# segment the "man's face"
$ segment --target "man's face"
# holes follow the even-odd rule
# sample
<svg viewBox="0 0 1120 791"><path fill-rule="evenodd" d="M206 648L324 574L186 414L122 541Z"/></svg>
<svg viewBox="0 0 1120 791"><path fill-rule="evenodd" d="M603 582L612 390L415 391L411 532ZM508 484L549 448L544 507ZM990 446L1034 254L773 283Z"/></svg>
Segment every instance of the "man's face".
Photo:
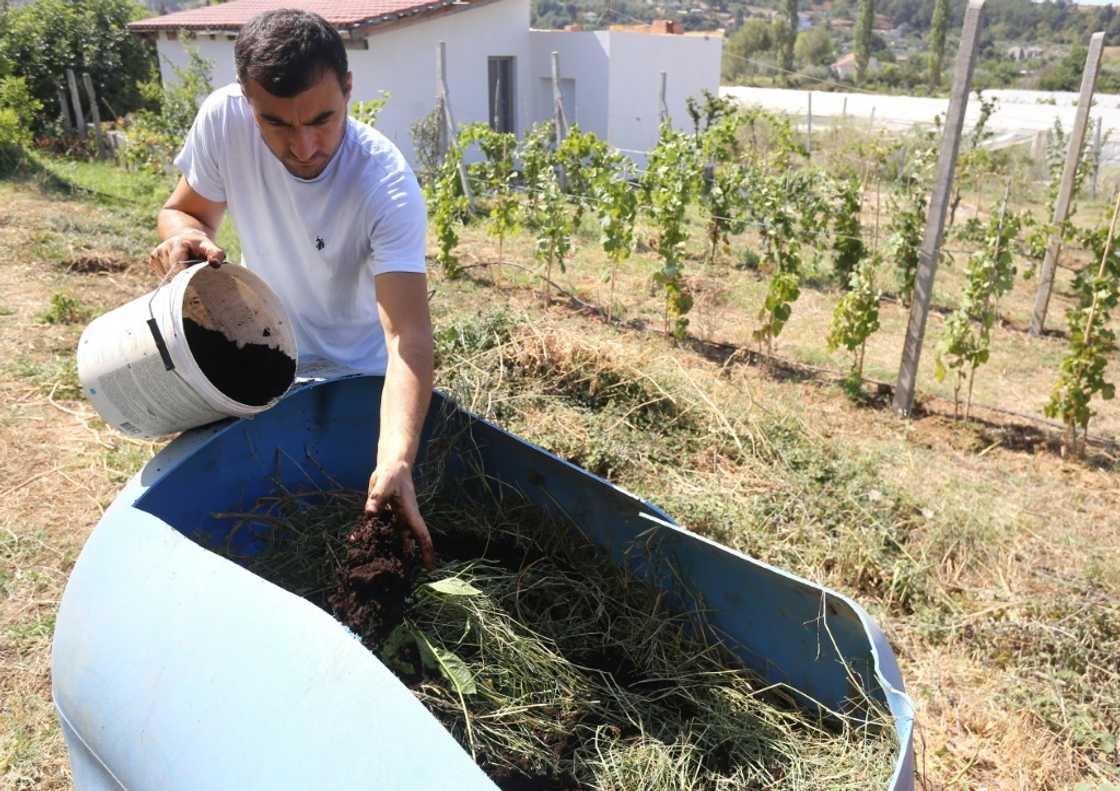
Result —
<svg viewBox="0 0 1120 791"><path fill-rule="evenodd" d="M272 95L254 80L250 79L242 89L251 106L263 139L271 151L293 175L305 179L315 178L325 169L340 144L346 127L347 105L350 95L352 77L350 73L346 74L345 89L340 85L333 71L324 68L315 84L291 98L282 98Z"/></svg>

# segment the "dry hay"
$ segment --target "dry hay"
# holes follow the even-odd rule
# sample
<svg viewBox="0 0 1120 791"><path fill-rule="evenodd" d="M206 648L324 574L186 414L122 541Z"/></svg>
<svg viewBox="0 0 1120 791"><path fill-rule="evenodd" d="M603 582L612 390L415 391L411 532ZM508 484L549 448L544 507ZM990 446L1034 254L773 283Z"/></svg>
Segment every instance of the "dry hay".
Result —
<svg viewBox="0 0 1120 791"><path fill-rule="evenodd" d="M889 717L867 700L854 715L810 715L791 707L789 692L765 685L720 645L697 637L697 623L670 611L656 592L536 508L513 496L465 502L458 486L456 502L427 490L422 505L439 554L435 570L422 576L406 600L401 624L384 640L372 633L359 635L499 783L519 788L528 777L538 789L595 789L868 788L886 785L896 745ZM330 491L304 494L280 493L260 501L253 515L238 515L237 532L254 523L267 526L267 551L247 561L255 572L323 606L346 571L339 562L364 499L359 492Z"/></svg>

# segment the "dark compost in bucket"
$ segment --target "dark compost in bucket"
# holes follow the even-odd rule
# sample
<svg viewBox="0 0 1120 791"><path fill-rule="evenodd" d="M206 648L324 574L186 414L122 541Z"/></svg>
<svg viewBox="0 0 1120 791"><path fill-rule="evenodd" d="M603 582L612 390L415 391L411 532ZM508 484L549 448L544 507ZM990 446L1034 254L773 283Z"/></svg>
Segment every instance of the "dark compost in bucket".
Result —
<svg viewBox="0 0 1120 791"><path fill-rule="evenodd" d="M228 397L240 403L253 406L262 406L285 393L295 377L296 361L282 350L264 344L248 343L240 346L220 331L209 329L188 318L183 318L184 329L191 352L202 371L212 384Z"/></svg>

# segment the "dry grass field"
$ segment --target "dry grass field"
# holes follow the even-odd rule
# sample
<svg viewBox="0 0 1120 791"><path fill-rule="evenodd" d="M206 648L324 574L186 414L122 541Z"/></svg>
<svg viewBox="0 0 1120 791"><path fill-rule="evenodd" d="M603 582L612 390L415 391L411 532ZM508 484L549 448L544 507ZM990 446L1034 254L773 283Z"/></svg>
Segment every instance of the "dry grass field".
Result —
<svg viewBox="0 0 1120 791"><path fill-rule="evenodd" d="M651 252L639 253L619 275L617 322L603 322L605 260L588 225L560 282L570 293L546 307L525 268L533 268L529 236L505 244L507 258L523 268L493 266L498 246L475 227L465 230L461 250L467 276L454 281L432 274L441 382L471 409L664 507L691 529L855 597L875 616L894 646L919 714L916 742L919 786L928 789L1110 788L1120 783L1120 408L1102 403L1086 460L1062 457L1058 430L1039 416L1061 359L1068 271L1061 271L1047 338L1032 340L1024 332L1034 285L1020 282L1001 308L1006 321L995 330L992 361L977 374L974 421L954 421L950 386L933 381L932 355L943 313L931 317L915 418L905 421L891 414L885 389L871 384L856 401L838 385L848 360L825 352L824 340L838 292L826 284L807 286L770 359L748 344L766 279L721 257L712 267L691 260L687 270L697 297L691 342L677 346L661 333L661 306L650 286ZM152 288L145 257L154 240L153 218L166 184L102 166L41 159L40 173L0 184L0 534L0 789L68 789L66 752L50 703L50 647L55 613L68 575L84 541L121 486L161 445L128 440L105 426L81 397L74 365L74 345L88 319ZM901 305L883 300L882 328L868 347L867 375L893 383L906 315ZM935 303L951 307L960 291L964 260L940 273Z"/></svg>

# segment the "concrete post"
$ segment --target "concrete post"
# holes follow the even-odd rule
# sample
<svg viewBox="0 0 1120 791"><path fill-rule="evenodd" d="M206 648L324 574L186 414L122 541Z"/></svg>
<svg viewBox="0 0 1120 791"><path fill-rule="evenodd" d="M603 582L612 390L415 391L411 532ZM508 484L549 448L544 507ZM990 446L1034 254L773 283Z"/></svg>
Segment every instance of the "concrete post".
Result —
<svg viewBox="0 0 1120 791"><path fill-rule="evenodd" d="M1070 139L1054 211L1053 222L1056 230L1047 249L1039 278L1039 285L1029 331L1032 336L1041 336L1043 332L1058 259L1063 241L1063 226L1067 218L1073 196L1076 172L1081 158L1090 108L1102 56L1104 32L1097 32L1092 35L1083 75L1074 126Z"/></svg>
<svg viewBox="0 0 1120 791"><path fill-rule="evenodd" d="M894 409L903 416L909 416L914 402L917 373L939 257L946 216L952 190L952 183L977 50L984 0L969 0L966 12L933 190L930 202L907 331L893 402Z"/></svg>

